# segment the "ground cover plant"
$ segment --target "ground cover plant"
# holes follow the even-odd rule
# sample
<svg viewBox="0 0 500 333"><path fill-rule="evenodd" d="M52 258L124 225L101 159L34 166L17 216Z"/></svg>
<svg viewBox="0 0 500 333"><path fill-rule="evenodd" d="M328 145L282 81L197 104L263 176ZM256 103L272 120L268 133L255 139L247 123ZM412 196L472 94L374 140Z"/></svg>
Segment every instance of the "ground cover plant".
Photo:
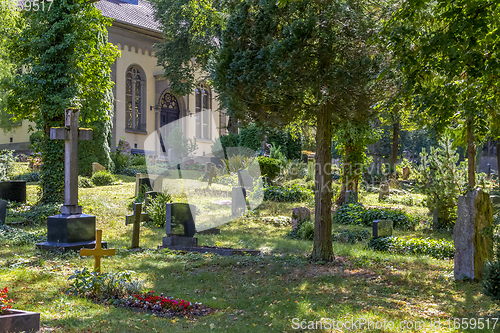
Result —
<svg viewBox="0 0 500 333"><path fill-rule="evenodd" d="M408 254L403 255L366 249L366 241L354 243L332 242L336 258L332 263L318 264L310 260L312 241L286 238L292 227L288 222L293 207L302 206L314 208L310 200L295 203L266 201L253 213L221 226L221 235L197 235L200 245L262 250L263 257L223 257L211 254L187 253L156 249L165 233L163 229L150 224L141 225L141 250L129 250L131 229L124 225L125 215L132 214L127 206L134 195L135 177L117 176L121 182L115 185L80 189L80 202L85 213L97 215L97 228L103 229L103 239L108 242L108 248L116 248L116 256L102 259L102 272L108 274L133 270L136 280L144 281L144 292L154 290L155 297L163 295L195 304L197 302L215 311L203 316L178 316L165 318L146 311L132 311L115 303L113 297L101 302L65 293L74 279L68 280L77 270L92 269L94 260L71 253L62 254L36 251L33 245L15 245L7 240L0 248L0 286L7 288L18 309L41 312L42 328L54 332L186 332L229 332L236 331L249 332L300 331L292 328L294 318L309 321L325 318L344 320L368 318L373 321L393 320L397 326L417 318L429 328L432 321L440 318L441 322L453 318L495 318L500 310L499 306L483 294L478 283L455 283L453 277L453 261ZM168 193L178 193L175 186L188 188L205 184L193 179L178 180L170 179L164 183ZM449 234L427 235L418 227L416 231L394 230L397 237L432 237L451 239ZM212 214L213 198L194 196L195 204L208 214ZM10 227L32 233L46 231L45 224ZM28 185L28 202L36 202L37 185ZM358 230L358 226L334 224L332 228L334 234L346 229ZM427 208L411 206L402 210L425 216ZM360 200L371 201L372 194L362 193ZM172 201L177 202L182 198L173 194ZM442 328L440 332L452 332L454 329ZM224 189L224 185L212 184L217 189ZM8 222L15 220L9 211ZM135 293L130 300L135 302Z"/></svg>

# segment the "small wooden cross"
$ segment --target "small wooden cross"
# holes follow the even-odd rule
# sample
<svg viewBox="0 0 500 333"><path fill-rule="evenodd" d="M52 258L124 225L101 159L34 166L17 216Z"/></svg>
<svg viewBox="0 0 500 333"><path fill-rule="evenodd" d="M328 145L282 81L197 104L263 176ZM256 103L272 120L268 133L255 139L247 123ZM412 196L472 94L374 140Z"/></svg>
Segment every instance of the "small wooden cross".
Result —
<svg viewBox="0 0 500 333"><path fill-rule="evenodd" d="M134 215L130 215L126 216L126 225L133 223L133 228L132 247L130 248L139 248L140 221L141 222L150 220L149 219L149 215L146 213L142 213L142 203L135 203L134 206Z"/></svg>
<svg viewBox="0 0 500 333"><path fill-rule="evenodd" d="M101 245L102 235L102 230L96 230L96 244L94 249L81 249L80 251L80 255L83 256L94 256L95 260L94 269L94 271L99 272L100 272L100 269L101 257L106 256L114 256L115 254L115 249L103 249Z"/></svg>

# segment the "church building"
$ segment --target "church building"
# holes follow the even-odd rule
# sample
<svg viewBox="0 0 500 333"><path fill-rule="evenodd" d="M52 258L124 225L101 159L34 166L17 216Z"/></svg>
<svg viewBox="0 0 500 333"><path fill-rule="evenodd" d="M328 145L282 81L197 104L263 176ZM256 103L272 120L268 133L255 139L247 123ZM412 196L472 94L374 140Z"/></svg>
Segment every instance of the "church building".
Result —
<svg viewBox="0 0 500 333"><path fill-rule="evenodd" d="M170 93L168 80L163 75L163 68L157 65L157 60L154 54L154 44L162 41L162 35L159 24L154 18L154 12L150 3L143 0L101 0L94 5L106 16L113 19L112 26L108 28L108 41L119 48L120 55L111 68L113 82L114 106L112 151L116 146L118 140L123 139L129 143L133 153L167 155L168 145L164 140L153 146L145 143L151 134L160 133L162 138L166 138L173 125L180 126L186 138L195 138L199 149L195 152L196 156L210 155L214 139L225 133L227 118L223 112L217 111L218 105L212 89L204 81L200 80L195 90L191 94L184 96L177 96ZM0 131L0 149L11 149L22 151L29 149L29 121L16 124L9 133Z"/></svg>

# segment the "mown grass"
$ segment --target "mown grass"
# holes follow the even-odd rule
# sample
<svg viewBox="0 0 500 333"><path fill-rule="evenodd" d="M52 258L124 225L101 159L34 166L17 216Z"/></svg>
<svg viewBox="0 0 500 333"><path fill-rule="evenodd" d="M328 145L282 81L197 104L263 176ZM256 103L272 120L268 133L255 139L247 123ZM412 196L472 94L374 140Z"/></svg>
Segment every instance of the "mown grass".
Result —
<svg viewBox="0 0 500 333"><path fill-rule="evenodd" d="M312 249L312 242L284 238L290 227L277 227L262 220L263 216L291 216L291 207L311 204L266 203L254 214L220 226L222 234L214 236L199 235L199 244L262 250L262 257L224 257L208 254L181 253L157 249L164 234L163 229L148 225L141 226L141 251L128 250L131 240L131 226L125 226L125 215L132 213L127 208L134 194L134 177L120 176L121 184L80 190L80 202L84 212L97 215L97 227L101 229L109 247L118 249L116 256L103 258L102 271L134 270L138 278L147 280L149 287L157 292L202 303L219 311L208 316L192 318L162 318L121 308L94 303L88 300L63 294L69 283L68 278L76 269L93 268L92 259L79 257L76 253L58 254L36 251L33 246L14 247L7 244L0 245L0 287L8 286L16 308L40 312L43 326L57 332L230 332L312 331L308 329L293 330L293 318L309 321L318 321L325 317L339 320L364 319L374 321L393 321L397 327L405 321L422 320L426 326L418 332L451 332L455 330L430 328L430 322L438 319L461 318L496 317L500 309L481 293L480 284L473 282L454 282L453 277L453 262L423 257L392 255L367 250L362 243L354 245L334 243L335 261L327 264L314 264L308 259ZM216 198L198 197L193 193L187 196L206 211ZM30 202L36 200L36 185L29 185L28 192ZM374 329L369 332L400 332L398 329ZM176 185L170 180L164 185L174 191ZM419 230L398 235L419 235ZM418 211L425 215L425 208L417 206ZM28 229L44 229L45 225ZM175 199L186 199L179 195L175 195ZM188 182L188 193L193 184ZM340 230L346 226L333 226ZM418 331L410 328L407 332Z"/></svg>

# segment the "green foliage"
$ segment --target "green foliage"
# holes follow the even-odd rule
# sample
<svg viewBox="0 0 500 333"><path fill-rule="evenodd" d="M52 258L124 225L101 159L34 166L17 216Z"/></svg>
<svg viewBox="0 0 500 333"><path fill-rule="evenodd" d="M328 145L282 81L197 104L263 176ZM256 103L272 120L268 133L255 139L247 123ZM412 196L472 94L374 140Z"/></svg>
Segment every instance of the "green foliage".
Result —
<svg viewBox="0 0 500 333"><path fill-rule="evenodd" d="M230 156L227 160L222 160L223 167L222 168L217 170L218 175L226 174L227 172L232 173L237 173L238 169L246 169L249 167L253 160L253 158L248 157L241 155L232 155L234 156Z"/></svg>
<svg viewBox="0 0 500 333"><path fill-rule="evenodd" d="M227 148L230 147L238 147L239 145L239 135L235 133L230 133L227 135L223 135L219 137L215 140L213 145L211 147L211 151L213 155L222 159L228 159L228 155Z"/></svg>
<svg viewBox="0 0 500 333"><path fill-rule="evenodd" d="M92 188L94 185L91 178L86 177L84 176L80 176L79 174L78 179L78 187L81 188Z"/></svg>
<svg viewBox="0 0 500 333"><path fill-rule="evenodd" d="M38 226L45 222L49 216L55 215L59 214L61 210L61 205L54 203L51 203L43 205L38 204L33 206L24 205L16 205L10 209L10 213L12 217L17 218L22 218L25 225L34 225Z"/></svg>
<svg viewBox="0 0 500 333"><path fill-rule="evenodd" d="M372 222L376 220L392 220L395 229L404 230L414 230L419 221L418 219L410 214L400 210L373 208L364 208L361 203L352 203L348 204L345 204L339 207L332 219L333 223L348 225L360 225L370 227L372 226Z"/></svg>
<svg viewBox="0 0 500 333"><path fill-rule="evenodd" d="M132 155L127 153L119 152L117 148L117 152L112 152L110 153L110 157L114 165L115 170L113 171L118 174L122 174L124 168L128 167L130 164L131 157Z"/></svg>
<svg viewBox="0 0 500 333"><path fill-rule="evenodd" d="M281 170L281 161L277 159L272 158L263 156L259 156L258 158L258 162L261 170L261 175L269 177L272 180L276 178L279 174Z"/></svg>
<svg viewBox="0 0 500 333"><path fill-rule="evenodd" d="M91 178L92 183L97 186L101 186L110 185L114 184L117 180L115 176L108 171L106 170L103 170L96 172Z"/></svg>
<svg viewBox="0 0 500 333"><path fill-rule="evenodd" d="M295 184L290 187L270 186L264 187L264 200L282 202L300 202L310 200L314 197L314 193L309 189L300 186Z"/></svg>
<svg viewBox="0 0 500 333"><path fill-rule="evenodd" d="M84 268L82 271L76 270L74 274L69 277L68 280L73 280L66 291L67 294L72 294L78 296L86 296L91 298L104 299L108 299L113 297L120 298L142 292L146 283L133 277L134 271L125 271L105 273L91 272Z"/></svg>
<svg viewBox="0 0 500 333"><path fill-rule="evenodd" d="M148 173L148 169L147 166L128 166L130 167L125 167L119 170L121 171L117 172L119 174L135 177L137 173Z"/></svg>
<svg viewBox="0 0 500 333"><path fill-rule="evenodd" d="M413 206L424 206L424 202L421 198L411 194L407 194L403 195L391 195L384 197L383 201L392 204L398 204L412 207Z"/></svg>
<svg viewBox="0 0 500 333"><path fill-rule="evenodd" d="M421 255L425 255L439 259L454 259L455 249L452 241L448 241L443 239L439 240L427 238L405 238L390 236L392 237L381 237L376 239L372 238L368 244L369 248L379 251L383 251L398 254Z"/></svg>
<svg viewBox="0 0 500 333"><path fill-rule="evenodd" d="M254 151L258 151L261 146L261 142L264 136L264 130L260 127L255 124L256 123L252 123L240 129L239 140L239 146L244 147L250 148Z"/></svg>
<svg viewBox="0 0 500 333"><path fill-rule="evenodd" d="M308 220L303 222L297 232L297 236L301 239L306 240L313 240L314 238L314 233L315 229L314 226L314 222L310 220Z"/></svg>
<svg viewBox="0 0 500 333"><path fill-rule="evenodd" d="M148 213L150 218L156 226L161 227L165 227L166 217L166 203L172 203L172 199L170 194L166 193L160 193L152 200L151 200L147 208Z"/></svg>
<svg viewBox="0 0 500 333"><path fill-rule="evenodd" d="M363 229L345 229L340 231L334 232L332 234L332 238L334 242L354 244L358 242L361 242L370 238L371 234L369 230Z"/></svg>
<svg viewBox="0 0 500 333"><path fill-rule="evenodd" d="M296 179L288 181L284 183L283 182L283 187L291 187L294 185L298 185L298 186L306 188L312 191L316 190L315 189L315 181L311 180L308 181L304 178L300 179Z"/></svg>
<svg viewBox="0 0 500 333"><path fill-rule="evenodd" d="M181 159L189 156L198 148L195 137L189 139L185 137L180 126L177 123L170 131L166 140L170 148L173 148L177 153L179 158Z"/></svg>
<svg viewBox="0 0 500 333"><path fill-rule="evenodd" d="M34 245L37 243L43 242L47 240L47 235L45 230L30 232L24 231L23 229L13 228L3 224L0 228L0 242L6 243L13 246Z"/></svg>
<svg viewBox="0 0 500 333"><path fill-rule="evenodd" d="M238 177L236 173L229 174L225 173L227 174L222 174L216 177L213 181L215 183L222 184L220 185L237 186L238 184Z"/></svg>
<svg viewBox="0 0 500 333"><path fill-rule="evenodd" d="M457 217L456 213L457 209L458 197L467 187L467 167L465 162L458 164L459 157L452 147L452 142L446 138L440 141L437 148L431 147L430 155L423 149L420 156L421 162L417 169L417 184L421 192L426 195L426 205L432 213L436 208L438 212L438 229L451 229L454 225Z"/></svg>
<svg viewBox="0 0 500 333"><path fill-rule="evenodd" d="M269 158L276 159L280 161L282 165L285 165L287 161L286 157L285 156L282 152L281 150L281 146L278 146L277 148L274 146L272 146L270 150Z"/></svg>
<svg viewBox="0 0 500 333"><path fill-rule="evenodd" d="M13 155L13 151L11 150L1 150L0 153L0 181L5 180L9 180L15 168L15 159Z"/></svg>
<svg viewBox="0 0 500 333"><path fill-rule="evenodd" d="M24 173L11 177L12 180L23 180L27 182L39 182L41 178L40 174L37 172L33 171L33 172Z"/></svg>

